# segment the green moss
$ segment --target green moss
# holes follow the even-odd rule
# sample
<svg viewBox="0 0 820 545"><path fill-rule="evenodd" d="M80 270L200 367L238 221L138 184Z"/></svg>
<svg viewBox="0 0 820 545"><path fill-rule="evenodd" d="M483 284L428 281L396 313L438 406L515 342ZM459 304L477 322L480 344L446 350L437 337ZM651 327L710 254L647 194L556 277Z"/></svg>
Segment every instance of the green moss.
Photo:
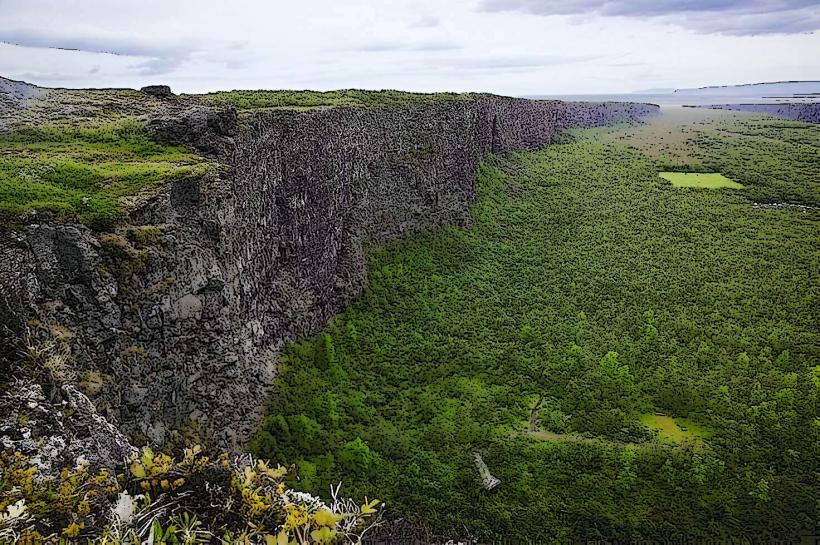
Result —
<svg viewBox="0 0 820 545"><path fill-rule="evenodd" d="M113 273L122 281L127 281L133 275L138 274L144 271L151 259L151 255L148 250L134 248L126 237L116 233L106 233L99 237L99 241L104 253L111 258L110 260Z"/></svg>
<svg viewBox="0 0 820 545"><path fill-rule="evenodd" d="M0 134L0 215L20 216L35 212L53 212L63 219L74 217L84 223L97 226L111 225L122 213L120 198L153 191L170 180L204 173L207 167L202 159L185 148L161 145L151 140L145 128L135 120L125 119L118 122L94 126L65 126L25 127L10 133Z"/></svg>
<svg viewBox="0 0 820 545"><path fill-rule="evenodd" d="M159 244L162 239L162 231L159 227L152 225L146 225L144 226L139 226L129 229L128 234L129 238L135 243L144 246L150 246Z"/></svg>
<svg viewBox="0 0 820 545"><path fill-rule="evenodd" d="M81 375L78 385L81 391L88 396L94 397L100 394L105 387L105 379L102 374L96 371L90 371Z"/></svg>
<svg viewBox="0 0 820 545"><path fill-rule="evenodd" d="M452 93L413 93L390 90L376 91L354 90L346 90L322 92L314 91L269 91L265 90L249 91L230 91L205 94L202 98L213 104L230 104L241 110L269 108L304 109L339 106L373 107L396 106L418 103L426 103L440 101L467 100L471 95Z"/></svg>

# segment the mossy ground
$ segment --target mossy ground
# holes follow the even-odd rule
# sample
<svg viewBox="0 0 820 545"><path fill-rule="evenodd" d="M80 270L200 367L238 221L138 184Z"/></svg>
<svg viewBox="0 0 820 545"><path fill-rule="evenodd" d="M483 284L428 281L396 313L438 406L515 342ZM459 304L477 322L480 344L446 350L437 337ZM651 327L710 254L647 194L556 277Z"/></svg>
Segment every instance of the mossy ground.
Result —
<svg viewBox="0 0 820 545"><path fill-rule="evenodd" d="M268 418L251 449L299 468L305 490L322 490L340 480L357 495L377 495L404 516L456 534L467 528L485 538L554 541L614 538L720 540L743 536L765 541L777 535L795 536L811 525L819 483L814 473L817 387L813 369L819 358L816 272L820 267L817 212L754 207L751 199L818 201L820 131L807 125L741 117L719 117L675 124L575 132L575 141L484 163L480 171L472 229L453 228L369 249L369 289L319 336L286 348ZM671 163L700 170L704 163L745 185L744 191L680 191L657 175ZM658 411L674 416L694 434L708 428L697 446L655 440L640 416ZM540 430L600 440L553 441L527 437L526 425L537 397L545 396L539 414ZM491 495L481 491L472 457L477 450L502 483ZM675 144L659 152L654 148L674 136Z"/></svg>
<svg viewBox="0 0 820 545"><path fill-rule="evenodd" d="M242 90L210 93L201 96L206 101L215 105L230 104L241 110L246 110L267 108L310 109L323 107L342 106L371 107L398 106L417 103L426 103L438 101L466 100L470 95L453 93L413 93L389 90L379 91L345 90L321 92L317 91L270 91L266 90L250 91Z"/></svg>
<svg viewBox="0 0 820 545"><path fill-rule="evenodd" d="M33 212L53 211L61 218L75 217L85 224L102 225L113 223L122 211L121 198L152 191L171 180L204 173L208 166L201 158L184 148L161 145L151 140L143 126L134 120L124 119L119 121L85 126L56 125L19 128L12 132L0 133L0 214L14 218Z"/></svg>

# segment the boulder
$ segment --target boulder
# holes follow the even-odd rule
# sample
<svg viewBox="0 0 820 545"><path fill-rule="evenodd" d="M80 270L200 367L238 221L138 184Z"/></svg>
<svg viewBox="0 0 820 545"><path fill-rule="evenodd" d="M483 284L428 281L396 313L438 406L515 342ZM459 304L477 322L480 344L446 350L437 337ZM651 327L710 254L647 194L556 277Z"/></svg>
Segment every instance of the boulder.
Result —
<svg viewBox="0 0 820 545"><path fill-rule="evenodd" d="M141 88L140 91L146 94L154 96L160 98L167 98L175 96L171 90L170 86L166 85L149 85Z"/></svg>

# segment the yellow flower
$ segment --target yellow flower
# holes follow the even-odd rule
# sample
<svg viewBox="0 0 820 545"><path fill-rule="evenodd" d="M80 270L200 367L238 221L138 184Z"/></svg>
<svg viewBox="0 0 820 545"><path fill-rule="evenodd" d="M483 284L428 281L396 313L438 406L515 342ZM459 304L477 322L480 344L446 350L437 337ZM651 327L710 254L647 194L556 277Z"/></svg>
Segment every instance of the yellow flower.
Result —
<svg viewBox="0 0 820 545"><path fill-rule="evenodd" d="M77 522L73 522L67 526L63 531L63 535L68 538L74 538L78 536L82 528L82 525L75 523Z"/></svg>
<svg viewBox="0 0 820 545"><path fill-rule="evenodd" d="M84 517L90 514L91 508L89 502L86 500L82 500L77 506L77 512L80 516Z"/></svg>
<svg viewBox="0 0 820 545"><path fill-rule="evenodd" d="M142 479L146 477L146 473L145 468L141 463L134 461L130 466L130 470L133 476L139 479Z"/></svg>
<svg viewBox="0 0 820 545"><path fill-rule="evenodd" d="M288 531L307 525L309 521L309 517L305 508L291 504L290 504L285 507L287 514L286 520L284 524L284 529Z"/></svg>

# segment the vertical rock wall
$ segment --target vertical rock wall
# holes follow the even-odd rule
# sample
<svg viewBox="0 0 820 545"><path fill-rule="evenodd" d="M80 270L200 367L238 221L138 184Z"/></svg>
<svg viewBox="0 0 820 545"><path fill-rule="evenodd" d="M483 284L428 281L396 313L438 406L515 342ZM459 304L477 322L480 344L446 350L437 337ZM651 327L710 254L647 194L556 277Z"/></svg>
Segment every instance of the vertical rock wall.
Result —
<svg viewBox="0 0 820 545"><path fill-rule="evenodd" d="M131 221L112 234L98 234L78 225L31 225L20 232L0 231L0 314L0 330L18 333L27 321L43 336L56 334L71 353L76 383L95 386L89 392L98 408L136 438L157 442L194 440L239 445L257 425L275 369L275 353L289 340L318 332L330 318L361 293L367 283L363 246L441 225L469 225L478 162L488 154L548 145L557 130L640 119L657 111L652 105L571 103L526 100L480 95L467 99L390 108L331 108L302 112L279 110L259 111L238 122L235 115L200 109L151 122L160 139L189 144L218 156L225 169L219 177L175 181L163 194L131 213ZM11 351L11 335L5 335L5 346Z"/></svg>

